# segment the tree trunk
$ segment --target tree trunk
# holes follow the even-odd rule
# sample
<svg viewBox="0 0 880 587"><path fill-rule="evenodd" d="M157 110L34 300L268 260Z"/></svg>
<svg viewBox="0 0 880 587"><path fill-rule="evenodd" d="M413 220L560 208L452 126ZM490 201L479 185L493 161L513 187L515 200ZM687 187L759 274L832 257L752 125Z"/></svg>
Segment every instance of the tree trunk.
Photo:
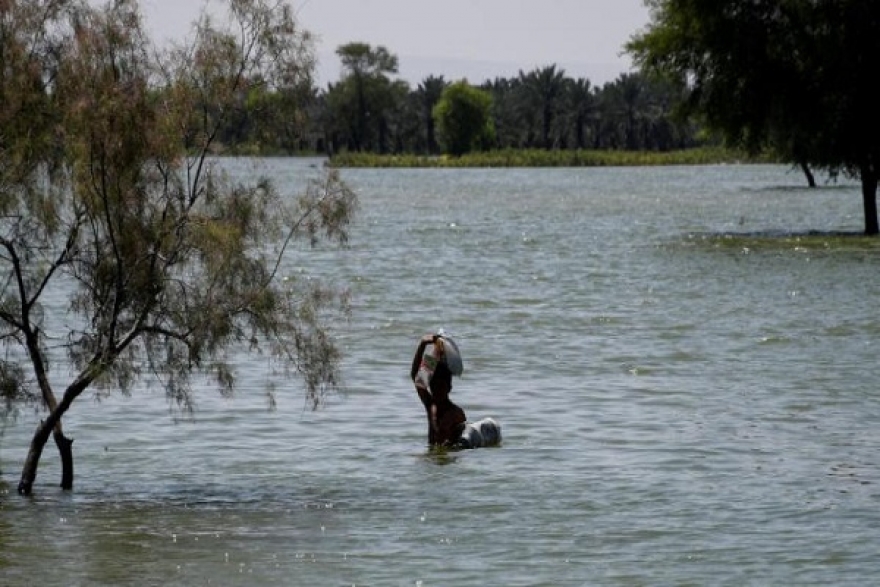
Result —
<svg viewBox="0 0 880 587"><path fill-rule="evenodd" d="M42 421L34 434L22 472L20 481L17 489L19 494L24 495L31 495L34 483L36 478L37 470L43 449L54 427L54 422L51 422L51 416L50 419Z"/></svg>
<svg viewBox="0 0 880 587"><path fill-rule="evenodd" d="M812 172L807 163L801 161L799 164L807 180L809 188L816 188L816 183L815 178Z"/></svg>
<svg viewBox="0 0 880 587"><path fill-rule="evenodd" d="M79 391L66 394L61 403L52 410L46 420L42 421L35 432L23 467L20 481L17 490L20 495L31 495L41 456L50 434L53 434L60 453L62 464L62 476L61 487L66 490L72 489L74 475L72 446L73 440L64 437L60 424L61 416L66 412L74 398L79 395ZM83 390L87 385L81 385Z"/></svg>
<svg viewBox="0 0 880 587"><path fill-rule="evenodd" d="M863 201L865 220L865 234L871 236L877 235L880 231L878 224L876 195L878 183L878 179L877 174L872 166L864 165L861 170L861 177Z"/></svg>
<svg viewBox="0 0 880 587"><path fill-rule="evenodd" d="M62 471L61 488L65 490L70 490L73 488L74 476L74 468L72 446L73 440L64 436L59 427L55 426L53 436L60 455L62 466Z"/></svg>

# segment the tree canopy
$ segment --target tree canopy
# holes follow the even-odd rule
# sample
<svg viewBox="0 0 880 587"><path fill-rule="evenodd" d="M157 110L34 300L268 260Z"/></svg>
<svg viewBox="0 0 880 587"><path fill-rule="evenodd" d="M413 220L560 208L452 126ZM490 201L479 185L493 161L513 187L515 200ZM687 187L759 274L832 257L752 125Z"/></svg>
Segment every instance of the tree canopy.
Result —
<svg viewBox="0 0 880 587"><path fill-rule="evenodd" d="M689 90L687 112L700 115L708 126L721 132L728 143L755 151L769 147L790 162L825 170L831 174L844 173L861 180L866 234L878 234L876 191L880 168L880 112L875 105L874 73L880 65L880 4L866 0L844 0L808 2L801 0L767 0L759 2L740 0L647 0L652 13L650 26L633 37L626 47L643 69L675 79Z"/></svg>
<svg viewBox="0 0 880 587"><path fill-rule="evenodd" d="M341 61L343 71L341 80L329 87L327 97L329 105L347 124L347 130L351 139L350 146L354 151L370 150L386 153L390 148L389 113L407 90L406 83L392 80L390 76L396 74L398 69L397 57L382 46L374 47L366 43L354 42L338 47L336 52Z"/></svg>
<svg viewBox="0 0 880 587"><path fill-rule="evenodd" d="M344 240L357 203L354 194L331 172L298 197L280 192L266 178L231 179L211 156L223 127L246 107L246 97L267 90L296 87L312 73L313 61L309 36L299 28L288 5L267 0L229 0L228 23L219 26L206 16L198 23L192 40L161 50L144 33L137 0L116 0L100 10L77 0L15 0L0 3L0 282L0 326L5 353L0 365L2 397L37 396L49 412L34 434L18 488L20 493L31 493L44 444L52 434L61 454L63 488L73 484L72 443L60 426L67 410L89 387L130 393L144 379L160 382L171 402L190 408L193 375L211 376L223 394L236 389L236 375L229 360L240 351L264 352L275 359L279 369L293 369L302 376L307 396L317 405L324 391L338 382L339 353L326 322L327 311L345 311L345 292L284 275L281 268L295 238ZM65 348L64 366L74 373L58 394L49 371L60 366L51 348Z"/></svg>
<svg viewBox="0 0 880 587"><path fill-rule="evenodd" d="M475 150L486 150L492 145L495 135L491 116L492 98L487 92L471 86L463 80L452 84L445 88L433 110L433 115L440 140L446 152L456 156Z"/></svg>

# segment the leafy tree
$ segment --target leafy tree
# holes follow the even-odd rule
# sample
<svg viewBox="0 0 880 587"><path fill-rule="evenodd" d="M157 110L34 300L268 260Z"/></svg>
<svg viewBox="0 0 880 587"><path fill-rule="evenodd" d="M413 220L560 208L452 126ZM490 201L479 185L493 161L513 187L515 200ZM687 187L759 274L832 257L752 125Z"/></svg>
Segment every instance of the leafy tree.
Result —
<svg viewBox="0 0 880 587"><path fill-rule="evenodd" d="M374 47L365 43L355 42L338 47L336 52L342 62L343 76L339 83L331 88L337 95L335 102L340 109L348 113L347 119L351 121L350 133L354 150L365 150L381 142L380 136L383 131L382 126L385 112L393 107L394 101L392 95L395 85L388 76L398 72L398 59L383 46Z"/></svg>
<svg viewBox="0 0 880 587"><path fill-rule="evenodd" d="M308 397L316 406L325 390L337 382L339 353L326 324L327 312L344 308L344 293L318 285L283 279L282 267L296 238L343 240L357 201L332 173L296 200L285 199L268 180L230 179L210 157L220 129L244 106L241 98L261 86L286 87L309 73L312 63L308 38L295 23L289 6L266 0L230 0L228 29L202 18L190 43L162 52L144 34L136 0L117 0L102 10L67 0L13 1L0 3L0 74L4 76L0 149L0 284L0 328L8 362L0 364L1 388L36 393L49 412L33 436L17 490L30 495L44 446L52 434L61 454L63 488L73 487L73 451L61 425L64 414L87 389L131 391L138 381L159 381L170 400L184 409L192 409L192 376L211 376L222 393L232 393L237 381L229 359L241 351L264 352L302 376ZM71 381L57 395L49 370L60 362L74 371ZM66 362L53 354L55 348L66 349ZM27 371L15 372L14 364L28 364Z"/></svg>
<svg viewBox="0 0 880 587"><path fill-rule="evenodd" d="M50 110L51 96L44 89L56 75L58 64L54 56L59 40L50 25L63 14L64 6L57 2L43 1L39 2L13 2L0 5L0 228L16 222L26 231L29 225L15 216L20 213L18 199L29 186L30 178L56 169L55 149L51 137L56 118ZM0 357L0 425L5 426L7 419L15 415L20 402L37 402L40 396L27 386L22 354L13 352ZM7 346L15 343L19 331L0 321L0 340ZM2 252L8 235L4 229L0 234L0 264L7 265L8 259ZM35 198L31 207L37 213L42 207L40 199ZM0 312L6 312L5 295L0 300ZM13 286L8 275L2 291Z"/></svg>
<svg viewBox="0 0 880 587"><path fill-rule="evenodd" d="M280 88L272 88L265 84L256 83L253 88L244 99L236 120L231 120L220 136L221 143L236 147L245 145L254 149L258 152L281 152L290 153L302 150L306 135L308 111L316 99L311 79L305 79L296 86Z"/></svg>
<svg viewBox="0 0 880 587"><path fill-rule="evenodd" d="M457 156L479 149L484 150L490 148L494 139L494 128L491 117L492 97L487 92L469 85L463 80L452 84L445 89L433 112L440 139L447 153Z"/></svg>
<svg viewBox="0 0 880 587"><path fill-rule="evenodd" d="M652 23L626 45L638 65L671 77L689 89L688 112L698 114L710 128L720 131L728 143L756 152L768 146L796 165L859 177L861 182L866 234L878 234L876 194L880 171L880 120L872 74L880 65L880 36L876 35L880 16L880 4L866 0L841 0L833 2L805 2L801 0L771 0L760 2L737 0L647 0L652 12Z"/></svg>

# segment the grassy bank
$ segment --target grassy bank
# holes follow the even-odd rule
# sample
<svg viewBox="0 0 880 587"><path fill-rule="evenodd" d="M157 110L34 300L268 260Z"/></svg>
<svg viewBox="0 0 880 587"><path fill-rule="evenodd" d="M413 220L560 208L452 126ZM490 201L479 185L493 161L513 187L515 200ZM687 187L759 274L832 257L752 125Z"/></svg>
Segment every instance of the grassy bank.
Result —
<svg viewBox="0 0 880 587"><path fill-rule="evenodd" d="M668 152L646 152L599 150L508 150L466 154L460 157L443 156L381 155L369 153L344 153L333 156L329 161L332 166L343 168L389 168L445 167L454 168L502 167L572 167L597 166L703 165L708 164L764 163L773 162L767 157L749 157L741 152L718 148L700 148Z"/></svg>

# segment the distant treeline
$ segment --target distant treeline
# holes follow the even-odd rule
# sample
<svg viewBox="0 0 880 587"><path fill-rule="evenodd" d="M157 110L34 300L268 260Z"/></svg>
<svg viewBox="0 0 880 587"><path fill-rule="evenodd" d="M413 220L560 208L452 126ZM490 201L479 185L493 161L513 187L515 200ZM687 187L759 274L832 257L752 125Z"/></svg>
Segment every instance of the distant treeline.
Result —
<svg viewBox="0 0 880 587"><path fill-rule="evenodd" d="M442 154L442 142L436 129L434 111L445 90L454 82L441 76L428 76L414 88L396 77L398 58L383 47L353 42L336 50L343 66L340 79L322 89L310 84L281 88L261 88L241 97L243 106L218 136L227 151L259 154L311 153L326 154L361 153L429 156ZM676 151L709 144L693 122L677 119L673 110L682 97L673 85L636 73L621 74L618 79L598 87L585 78L572 78L554 64L507 78L497 78L474 87L491 96L491 124L494 129L491 144L483 145L483 150L571 150Z"/></svg>

